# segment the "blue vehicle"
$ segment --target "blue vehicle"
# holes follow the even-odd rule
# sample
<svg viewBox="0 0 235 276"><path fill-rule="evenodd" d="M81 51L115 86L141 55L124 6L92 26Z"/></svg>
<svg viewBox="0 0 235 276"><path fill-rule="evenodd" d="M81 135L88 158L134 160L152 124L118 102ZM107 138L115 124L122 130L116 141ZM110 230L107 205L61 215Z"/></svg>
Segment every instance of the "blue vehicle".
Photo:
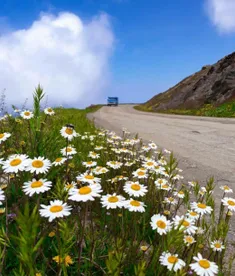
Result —
<svg viewBox="0 0 235 276"><path fill-rule="evenodd" d="M107 102L107 106L118 106L118 97L108 97Z"/></svg>

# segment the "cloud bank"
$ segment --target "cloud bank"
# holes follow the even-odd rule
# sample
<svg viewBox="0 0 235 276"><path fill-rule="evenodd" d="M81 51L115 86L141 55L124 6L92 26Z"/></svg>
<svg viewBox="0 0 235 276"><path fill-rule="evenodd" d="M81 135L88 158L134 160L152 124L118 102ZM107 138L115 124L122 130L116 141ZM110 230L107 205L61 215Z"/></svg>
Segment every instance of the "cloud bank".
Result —
<svg viewBox="0 0 235 276"><path fill-rule="evenodd" d="M72 13L65 12L57 15L47 14L41 14L40 18L36 21L27 29L22 29L6 34L0 35L0 91L6 88L6 99L8 104L22 105L26 98L29 98L27 106L31 104L32 93L39 82L48 96L48 104L54 106L62 105L64 106L83 107L96 102L102 97L102 93L108 82L109 78L108 61L113 49L114 37L107 14L102 14L93 18L88 22L83 22L79 17Z"/></svg>
<svg viewBox="0 0 235 276"><path fill-rule="evenodd" d="M208 13L209 16L214 25L217 27L220 32L224 33L228 33L235 32L235 1L233 0L205 0L207 1L206 5Z"/></svg>

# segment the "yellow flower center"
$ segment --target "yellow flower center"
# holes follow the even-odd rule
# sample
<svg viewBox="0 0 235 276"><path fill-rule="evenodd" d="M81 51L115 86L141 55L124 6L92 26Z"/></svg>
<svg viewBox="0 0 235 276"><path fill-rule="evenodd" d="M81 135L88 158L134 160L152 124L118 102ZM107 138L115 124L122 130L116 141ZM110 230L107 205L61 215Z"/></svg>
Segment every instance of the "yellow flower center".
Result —
<svg viewBox="0 0 235 276"><path fill-rule="evenodd" d="M167 189L169 187L166 183L165 185L162 185L163 190L164 189Z"/></svg>
<svg viewBox="0 0 235 276"><path fill-rule="evenodd" d="M145 171L146 169L142 167L138 170L140 170Z"/></svg>
<svg viewBox="0 0 235 276"><path fill-rule="evenodd" d="M141 248L140 246L141 250L145 252L148 248L147 246L141 246Z"/></svg>
<svg viewBox="0 0 235 276"><path fill-rule="evenodd" d="M87 164L90 165L94 162L92 161L88 161Z"/></svg>
<svg viewBox="0 0 235 276"><path fill-rule="evenodd" d="M172 264L176 263L177 261L178 263L178 258L174 256L169 256L168 258L168 262Z"/></svg>
<svg viewBox="0 0 235 276"><path fill-rule="evenodd" d="M71 135L73 134L73 129L71 128L66 128L66 131L65 129L66 134Z"/></svg>
<svg viewBox="0 0 235 276"><path fill-rule="evenodd" d="M187 221L185 219L182 223L182 225L185 227L187 227L191 224Z"/></svg>
<svg viewBox="0 0 235 276"><path fill-rule="evenodd" d="M159 228L164 229L166 228L166 223L164 221L160 220L159 219L156 223L156 224Z"/></svg>
<svg viewBox="0 0 235 276"><path fill-rule="evenodd" d="M159 169L160 168L159 164L158 166L155 166L155 169Z"/></svg>
<svg viewBox="0 0 235 276"><path fill-rule="evenodd" d="M221 248L221 244L220 243L216 243L213 245L217 248Z"/></svg>
<svg viewBox="0 0 235 276"><path fill-rule="evenodd" d="M163 182L163 180L161 179L157 181L159 182L157 183L162 184Z"/></svg>
<svg viewBox="0 0 235 276"><path fill-rule="evenodd" d="M90 180L95 178L94 177L93 175L92 175L86 175L85 178Z"/></svg>
<svg viewBox="0 0 235 276"><path fill-rule="evenodd" d="M140 185L136 184L132 184L131 186L131 190L132 189L136 191L139 191L140 189Z"/></svg>
<svg viewBox="0 0 235 276"><path fill-rule="evenodd" d="M10 163L11 166L17 166L21 164L22 162L22 160L20 159L13 159Z"/></svg>
<svg viewBox="0 0 235 276"><path fill-rule="evenodd" d="M36 181L31 184L31 188L38 188L42 186L43 186L43 182L41 181Z"/></svg>
<svg viewBox="0 0 235 276"><path fill-rule="evenodd" d="M52 112L53 110L50 108L47 109L48 112Z"/></svg>
<svg viewBox="0 0 235 276"><path fill-rule="evenodd" d="M24 112L25 117L26 116L30 116L30 112Z"/></svg>
<svg viewBox="0 0 235 276"><path fill-rule="evenodd" d="M203 259L198 262L201 267L205 269L211 268L210 267L210 262L208 260L204 259Z"/></svg>
<svg viewBox="0 0 235 276"><path fill-rule="evenodd" d="M50 212L55 213L59 212L63 210L63 206L55 205L51 207L50 208Z"/></svg>
<svg viewBox="0 0 235 276"><path fill-rule="evenodd" d="M174 200L174 198L170 197L167 199L171 202L175 201Z"/></svg>
<svg viewBox="0 0 235 276"><path fill-rule="evenodd" d="M151 162L147 162L148 167L149 166L151 166L155 163Z"/></svg>
<svg viewBox="0 0 235 276"><path fill-rule="evenodd" d="M133 200L129 203L133 206L138 207L141 205L139 201Z"/></svg>
<svg viewBox="0 0 235 276"><path fill-rule="evenodd" d="M145 172L141 171L140 170L137 174L140 176L146 175L145 174Z"/></svg>
<svg viewBox="0 0 235 276"><path fill-rule="evenodd" d="M68 147L66 149L67 152L71 152L72 150L72 148Z"/></svg>
<svg viewBox="0 0 235 276"><path fill-rule="evenodd" d="M235 206L235 202L231 200L228 200L227 203L231 206Z"/></svg>
<svg viewBox="0 0 235 276"><path fill-rule="evenodd" d="M231 189L227 186L224 186L224 190L229 190Z"/></svg>
<svg viewBox="0 0 235 276"><path fill-rule="evenodd" d="M115 203L119 201L118 197L116 196L112 196L108 198L108 201L111 203Z"/></svg>
<svg viewBox="0 0 235 276"><path fill-rule="evenodd" d="M193 242L193 238L190 236L188 236L185 238L186 242L191 243Z"/></svg>
<svg viewBox="0 0 235 276"><path fill-rule="evenodd" d="M116 161L111 161L110 163L113 165L117 164L116 163Z"/></svg>
<svg viewBox="0 0 235 276"><path fill-rule="evenodd" d="M178 194L183 195L184 195L184 192L183 191L179 191Z"/></svg>
<svg viewBox="0 0 235 276"><path fill-rule="evenodd" d="M80 188L78 192L80 193L78 194L85 195L90 194L92 190L91 189L90 187L86 186L81 188Z"/></svg>
<svg viewBox="0 0 235 276"><path fill-rule="evenodd" d="M196 212L192 211L189 213L191 216L197 216L198 214Z"/></svg>
<svg viewBox="0 0 235 276"><path fill-rule="evenodd" d="M36 168L40 168L43 167L44 163L40 160L36 160L32 162L32 166Z"/></svg>
<svg viewBox="0 0 235 276"><path fill-rule="evenodd" d="M0 135L0 139L2 139L5 135L6 134L2 133Z"/></svg>
<svg viewBox="0 0 235 276"><path fill-rule="evenodd" d="M206 205L202 203L199 203L197 204L198 208L202 209L206 209Z"/></svg>
<svg viewBox="0 0 235 276"><path fill-rule="evenodd" d="M63 159L60 157L58 158L56 158L55 162L59 162Z"/></svg>

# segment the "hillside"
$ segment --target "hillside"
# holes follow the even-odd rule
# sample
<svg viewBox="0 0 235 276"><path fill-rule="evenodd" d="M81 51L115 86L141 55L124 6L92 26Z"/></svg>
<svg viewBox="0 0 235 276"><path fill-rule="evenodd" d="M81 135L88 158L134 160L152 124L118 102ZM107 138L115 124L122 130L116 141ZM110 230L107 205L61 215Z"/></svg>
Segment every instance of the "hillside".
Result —
<svg viewBox="0 0 235 276"><path fill-rule="evenodd" d="M209 65L203 66L201 70L190 76L184 79L173 87L162 93L158 94L142 105L143 108L152 111L161 111L185 109L196 109L201 108L207 104L210 104L214 106L218 106L235 98L235 51L233 53L223 58L213 65Z"/></svg>

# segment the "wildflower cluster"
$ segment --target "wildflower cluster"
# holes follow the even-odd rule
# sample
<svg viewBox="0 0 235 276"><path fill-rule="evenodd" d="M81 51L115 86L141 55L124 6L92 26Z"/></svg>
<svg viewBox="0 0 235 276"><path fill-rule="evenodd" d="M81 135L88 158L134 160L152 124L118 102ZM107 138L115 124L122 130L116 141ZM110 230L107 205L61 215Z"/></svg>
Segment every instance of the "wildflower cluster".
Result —
<svg viewBox="0 0 235 276"><path fill-rule="evenodd" d="M0 252L2 260L0 266L0 274L11 275L12 271L17 275L113 275L215 275L229 275L228 246L230 219L235 209L235 198L227 195L234 193L229 186L221 186L222 193L221 204L216 206L213 198L214 180L210 179L204 188L194 181L186 183L171 151L161 149L152 141L146 144L137 136L133 137L125 128L120 136L111 131L95 129L80 111L73 110L69 115L66 110L54 110L49 108L36 112L42 96L42 91L38 89L35 96L35 107L33 111L25 110L17 110L19 117L2 119L0 139L2 154L0 162L2 174L5 181L0 190L0 199L1 209ZM80 120L76 120L75 112L79 112ZM21 127L27 128L27 134Z"/></svg>

